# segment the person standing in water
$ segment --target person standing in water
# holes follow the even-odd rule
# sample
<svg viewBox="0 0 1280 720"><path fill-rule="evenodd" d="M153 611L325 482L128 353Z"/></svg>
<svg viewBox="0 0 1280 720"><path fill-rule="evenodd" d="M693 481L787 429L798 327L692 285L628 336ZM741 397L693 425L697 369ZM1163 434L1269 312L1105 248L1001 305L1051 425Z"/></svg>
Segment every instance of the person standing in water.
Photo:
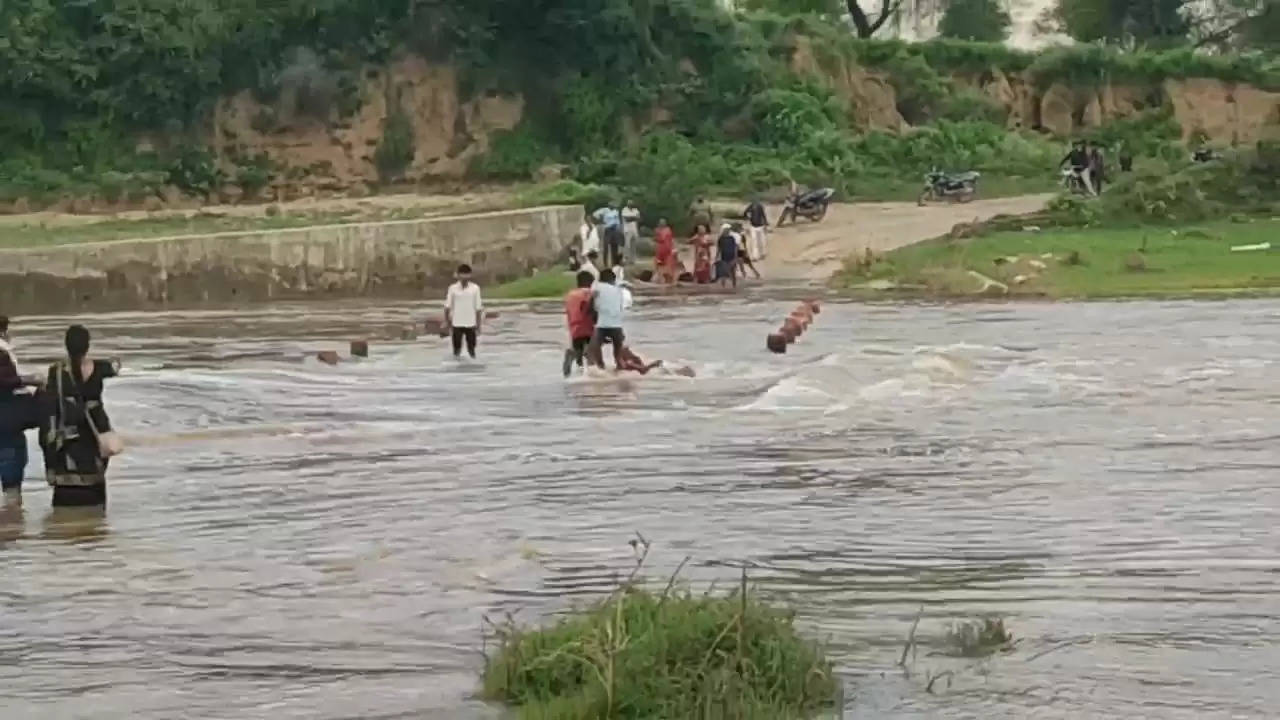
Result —
<svg viewBox="0 0 1280 720"><path fill-rule="evenodd" d="M119 362L112 360L95 360L89 357L90 333L84 326L72 325L65 334L66 359L53 365L49 369L41 404L40 437L48 481L53 488L52 504L56 507L71 506L106 506L106 473L110 458L122 451L122 445L113 430L102 399L104 381L119 374Z"/></svg>
<svg viewBox="0 0 1280 720"><path fill-rule="evenodd" d="M455 358L460 358L464 340L469 355L473 360L476 356L477 337L481 331L483 311L483 304L479 286L471 281L472 268L466 264L462 264L456 269L456 282L449 287L445 301L445 321L451 332L453 354Z"/></svg>
<svg viewBox="0 0 1280 720"><path fill-rule="evenodd" d="M728 280L736 290L737 285L738 261L738 240L732 232L730 225L726 223L721 228L721 233L717 241L718 257L716 265L716 276L722 288Z"/></svg>
<svg viewBox="0 0 1280 720"><path fill-rule="evenodd" d="M612 343L616 368L623 367L622 352L625 342L623 323L626 302L622 289L616 285L616 276L610 268L601 272L600 279L592 288L592 306L596 315L595 332L590 353L600 369L604 368L602 349L604 342Z"/></svg>
<svg viewBox="0 0 1280 720"><path fill-rule="evenodd" d="M28 391L28 387L41 385L40 378L22 376L10 342L8 317L0 316L0 489L6 494L19 494L24 480L28 456L25 431L38 426L38 413L35 397Z"/></svg>
<svg viewBox="0 0 1280 720"><path fill-rule="evenodd" d="M578 368L583 368L586 355L595 333L595 322L592 301L593 295L592 288L596 278L589 272L581 271L576 276L577 287L566 294L564 301L567 324L572 346L564 352L563 375L568 378L576 361Z"/></svg>

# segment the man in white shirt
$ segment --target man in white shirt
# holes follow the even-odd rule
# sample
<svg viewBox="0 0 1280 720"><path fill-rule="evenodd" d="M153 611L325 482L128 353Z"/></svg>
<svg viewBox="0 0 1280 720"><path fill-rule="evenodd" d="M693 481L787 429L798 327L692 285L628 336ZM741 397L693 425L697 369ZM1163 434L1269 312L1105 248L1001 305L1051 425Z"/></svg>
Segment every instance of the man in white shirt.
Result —
<svg viewBox="0 0 1280 720"><path fill-rule="evenodd" d="M580 226L578 235L581 247L581 255L586 256L593 251L598 254L600 250L600 238L598 229L589 215L585 215L583 222Z"/></svg>
<svg viewBox="0 0 1280 720"><path fill-rule="evenodd" d="M585 271L591 274L593 278L593 282L598 280L600 276L600 272L597 266L598 258L598 252L593 250L587 253L586 258L582 265L580 266L580 270Z"/></svg>
<svg viewBox="0 0 1280 720"><path fill-rule="evenodd" d="M603 368L602 347L606 341L612 344L616 368L623 368L622 353L625 342L625 336L622 329L625 310L625 298L621 289L616 284L616 276L610 268L601 272L600 279L592 288L592 305L596 315L596 328L591 355L596 361L599 367Z"/></svg>
<svg viewBox="0 0 1280 720"><path fill-rule="evenodd" d="M483 313L483 305L479 286L471 281L471 267L465 263L457 268L456 282L448 288L445 303L445 323L451 330L453 354L455 358L460 357L464 339L470 357L475 359L477 338L481 328Z"/></svg>
<svg viewBox="0 0 1280 720"><path fill-rule="evenodd" d="M636 259L636 247L639 237L639 221L641 217L641 213L629 199L623 209L621 215L623 223L625 250L625 259L628 264L634 263Z"/></svg>

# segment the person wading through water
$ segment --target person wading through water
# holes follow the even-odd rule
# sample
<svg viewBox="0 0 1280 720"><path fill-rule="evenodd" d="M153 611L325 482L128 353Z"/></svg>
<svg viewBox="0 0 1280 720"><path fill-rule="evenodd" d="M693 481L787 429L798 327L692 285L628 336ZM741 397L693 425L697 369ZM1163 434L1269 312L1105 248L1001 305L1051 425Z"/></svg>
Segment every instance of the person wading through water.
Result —
<svg viewBox="0 0 1280 720"><path fill-rule="evenodd" d="M25 469L29 459L25 431L39 426L39 414L35 396L28 391L28 387L42 384L41 379L22 376L9 341L9 319L0 315L0 487L6 495L19 495L25 476Z"/></svg>
<svg viewBox="0 0 1280 720"><path fill-rule="evenodd" d="M48 482L53 488L53 506L106 506L106 473L110 458L122 451L123 445L113 429L102 401L103 381L119 373L119 362L112 360L94 360L89 357L90 333L84 326L74 325L66 330L65 341L68 358L49 367L45 390L41 395L40 442L43 451Z"/></svg>
<svg viewBox="0 0 1280 720"><path fill-rule="evenodd" d="M594 312L592 308L593 286L595 278L590 272L580 271L576 277L577 287L566 294L564 302L567 324L571 340L571 347L566 349L562 369L565 377L569 377L575 363L580 368L584 368L584 359L595 332Z"/></svg>
<svg viewBox="0 0 1280 720"><path fill-rule="evenodd" d="M589 357L599 368L604 369L603 352L603 345L607 342L612 344L616 368L623 368L622 351L625 344L625 335L623 329L626 301L623 291L616 284L616 276L610 268L601 272L600 279L592 288L592 307L596 316L594 337L589 350Z"/></svg>
<svg viewBox="0 0 1280 720"><path fill-rule="evenodd" d="M444 308L446 325L450 328L453 354L456 359L460 357L464 339L468 354L474 360L476 356L477 337L481 330L483 311L483 304L479 286L471 281L472 268L468 265L464 263L457 268L456 277L457 281L448 288Z"/></svg>

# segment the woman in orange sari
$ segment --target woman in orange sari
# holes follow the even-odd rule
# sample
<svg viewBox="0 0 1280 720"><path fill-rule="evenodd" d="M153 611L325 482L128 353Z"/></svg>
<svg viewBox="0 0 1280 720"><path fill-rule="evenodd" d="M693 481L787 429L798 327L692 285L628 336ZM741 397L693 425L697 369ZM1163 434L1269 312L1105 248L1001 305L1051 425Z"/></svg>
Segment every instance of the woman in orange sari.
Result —
<svg viewBox="0 0 1280 720"><path fill-rule="evenodd" d="M711 282L712 239L710 237L710 231L708 226L704 224L698 224L690 241L694 248L694 278L697 283L704 284Z"/></svg>
<svg viewBox="0 0 1280 720"><path fill-rule="evenodd" d="M661 277L666 284L674 284L676 280L676 272L677 262L674 235L665 219L661 219L655 231L655 277Z"/></svg>

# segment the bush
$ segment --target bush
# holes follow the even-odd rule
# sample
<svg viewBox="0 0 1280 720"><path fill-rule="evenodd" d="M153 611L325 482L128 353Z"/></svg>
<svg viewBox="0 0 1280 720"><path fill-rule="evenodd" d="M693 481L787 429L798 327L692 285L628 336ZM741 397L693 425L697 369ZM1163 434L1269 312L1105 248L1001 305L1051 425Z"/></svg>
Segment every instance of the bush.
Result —
<svg viewBox="0 0 1280 720"><path fill-rule="evenodd" d="M818 96L815 88L808 91L784 90L768 90L753 97L750 104L750 112L755 125L755 139L762 144L777 148L793 148L805 142L816 133L833 131L837 129L842 112L838 102L827 92L823 98Z"/></svg>
<svg viewBox="0 0 1280 720"><path fill-rule="evenodd" d="M226 180L225 174L218 166L216 160L208 150L200 147L186 146L174 157L168 169L167 183L178 188L186 194L207 196L220 188Z"/></svg>
<svg viewBox="0 0 1280 720"><path fill-rule="evenodd" d="M939 34L944 37L966 40L992 42L1002 42L1007 38L1012 20L1008 12L995 0L952 0L947 6L938 28Z"/></svg>
<svg viewBox="0 0 1280 720"><path fill-rule="evenodd" d="M528 180L543 166L556 160L558 151L530 125L526 123L511 131L500 131L493 136L488 152L478 158L473 165L473 172L481 177L511 180Z"/></svg>
<svg viewBox="0 0 1280 720"><path fill-rule="evenodd" d="M275 166L266 152L260 152L248 158L236 158L236 169L235 182L243 191L245 196L249 198L257 197L271 182L275 175Z"/></svg>
<svg viewBox="0 0 1280 720"><path fill-rule="evenodd" d="M407 112L396 102L383 124L382 137L374 154L374 163L382 182L393 182L400 179L414 160L416 149L412 122Z"/></svg>
<svg viewBox="0 0 1280 720"><path fill-rule="evenodd" d="M1002 618L994 617L987 617L978 620L966 621L952 625L948 630L945 638L948 654L961 657L983 657L1011 647L1013 636L1006 628Z"/></svg>
<svg viewBox="0 0 1280 720"><path fill-rule="evenodd" d="M585 210L593 210L618 197L621 193L616 188L602 185L583 184L572 180L562 180L549 185L540 185L520 192L517 196L517 203L523 206L562 205L582 205Z"/></svg>
<svg viewBox="0 0 1280 720"><path fill-rule="evenodd" d="M590 720L601 718L761 718L801 720L833 705L838 684L819 648L797 636L790 615L766 605L744 588L728 596L700 596L685 592L654 593L627 588L544 629L530 630L509 625L498 628L499 647L485 664L482 692L485 698L519 708L521 717Z"/></svg>
<svg viewBox="0 0 1280 720"><path fill-rule="evenodd" d="M1181 128L1168 106L1144 111L1127 118L1116 119L1099 128L1085 134L1086 139L1110 148L1122 147L1136 157L1165 157L1171 145L1177 146L1178 156L1183 154L1179 141L1181 137Z"/></svg>

